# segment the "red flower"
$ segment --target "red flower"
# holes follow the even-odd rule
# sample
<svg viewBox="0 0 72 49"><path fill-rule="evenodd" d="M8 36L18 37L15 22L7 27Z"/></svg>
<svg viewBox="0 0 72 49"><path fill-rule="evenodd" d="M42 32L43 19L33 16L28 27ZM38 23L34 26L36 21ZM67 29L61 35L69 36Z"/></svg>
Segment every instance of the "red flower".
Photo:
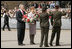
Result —
<svg viewBox="0 0 72 49"><path fill-rule="evenodd" d="M48 17L51 19L51 16Z"/></svg>
<svg viewBox="0 0 72 49"><path fill-rule="evenodd" d="M27 15L22 15L24 16L22 17L27 19Z"/></svg>
<svg viewBox="0 0 72 49"><path fill-rule="evenodd" d="M39 19L40 17L40 15L38 14Z"/></svg>
<svg viewBox="0 0 72 49"><path fill-rule="evenodd" d="M27 18L27 22L30 22L29 18L28 20Z"/></svg>

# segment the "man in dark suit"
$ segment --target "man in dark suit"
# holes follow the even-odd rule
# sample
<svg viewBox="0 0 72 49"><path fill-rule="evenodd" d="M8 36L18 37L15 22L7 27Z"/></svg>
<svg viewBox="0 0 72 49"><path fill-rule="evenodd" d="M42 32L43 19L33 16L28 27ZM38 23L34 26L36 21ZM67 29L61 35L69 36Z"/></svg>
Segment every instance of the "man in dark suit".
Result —
<svg viewBox="0 0 72 49"><path fill-rule="evenodd" d="M16 13L17 25L17 31L18 41L18 45L26 45L24 44L23 43L24 38L25 34L25 23L23 17L23 16L25 13L26 12L22 10L24 10L24 5L22 4L20 4L19 7L20 8Z"/></svg>
<svg viewBox="0 0 72 49"><path fill-rule="evenodd" d="M6 9L4 12L4 16L3 14L4 18L4 22L3 31L4 31L6 24L8 29L10 31L11 31L9 25L9 19L10 15L8 13Z"/></svg>

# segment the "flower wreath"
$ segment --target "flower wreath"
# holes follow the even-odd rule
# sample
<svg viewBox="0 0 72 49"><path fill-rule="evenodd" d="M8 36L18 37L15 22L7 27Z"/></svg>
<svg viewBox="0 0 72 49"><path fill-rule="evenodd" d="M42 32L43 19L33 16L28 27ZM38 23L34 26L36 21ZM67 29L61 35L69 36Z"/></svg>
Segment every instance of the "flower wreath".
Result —
<svg viewBox="0 0 72 49"><path fill-rule="evenodd" d="M24 22L29 23L33 23L34 19L36 22L36 19L37 21L40 16L39 14L35 14L33 18L29 18L27 15L28 14L23 15L24 21Z"/></svg>

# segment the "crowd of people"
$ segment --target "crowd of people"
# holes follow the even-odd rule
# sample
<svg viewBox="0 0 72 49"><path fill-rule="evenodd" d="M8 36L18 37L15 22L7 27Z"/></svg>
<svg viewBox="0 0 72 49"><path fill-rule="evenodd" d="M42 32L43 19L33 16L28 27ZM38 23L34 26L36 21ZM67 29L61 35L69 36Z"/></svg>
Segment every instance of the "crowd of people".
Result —
<svg viewBox="0 0 72 49"><path fill-rule="evenodd" d="M39 3L35 2L30 2L26 5L28 10L31 6L33 6L38 9L39 8L43 9L41 8L45 6L48 8L53 9L55 6L56 3L58 5L62 8L71 8L70 5L71 7L71 2L70 1L66 2L68 1L63 2L65 1L49 1L45 2L43 1ZM14 9L10 9L8 10L10 15L12 16L10 17L16 17L15 14L18 9L18 7L14 7ZM1 5L1 16L3 16L5 10L6 10L3 5L2 7Z"/></svg>
<svg viewBox="0 0 72 49"><path fill-rule="evenodd" d="M71 1L42 1L38 3L36 2L29 2L28 7L34 5L36 9L37 8L40 7L41 9L44 5L45 6L48 8L54 8L56 3L58 5L62 8L70 8L71 4Z"/></svg>
<svg viewBox="0 0 72 49"><path fill-rule="evenodd" d="M14 7L14 9L8 9L10 10L5 9L2 5L1 12L1 17L5 17L3 16L5 12L3 12L7 10L11 18L12 17L16 17L16 14L15 14L18 9L16 8L18 7Z"/></svg>

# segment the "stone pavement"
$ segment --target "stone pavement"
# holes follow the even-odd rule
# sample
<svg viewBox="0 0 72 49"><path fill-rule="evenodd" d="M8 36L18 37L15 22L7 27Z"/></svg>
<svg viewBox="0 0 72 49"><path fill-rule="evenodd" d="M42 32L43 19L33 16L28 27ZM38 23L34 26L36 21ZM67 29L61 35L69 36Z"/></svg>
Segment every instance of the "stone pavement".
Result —
<svg viewBox="0 0 72 49"><path fill-rule="evenodd" d="M9 31L7 29L4 31L1 30L1 48L40 48L39 45L40 44L40 37L41 37L41 34L40 34L41 30L36 30L37 33L36 33L36 36L35 36L35 43L36 43L36 45L30 45L29 41L30 42L30 39L29 39L29 30L27 28L25 32L25 39L24 39L24 44L27 44L25 46L18 46L18 44L17 44L17 32L16 29L12 29L12 31ZM45 47L43 46L43 47L41 47L41 48L71 48L71 30L61 30L61 36L60 37L62 37L60 38L60 43L62 46L55 46L55 40L54 40L53 44L54 46L50 46L50 47ZM48 42L50 42L50 38L51 38L51 32L52 32L52 30L49 30L49 36L48 37L49 37L49 39ZM56 38L55 39L56 39Z"/></svg>

